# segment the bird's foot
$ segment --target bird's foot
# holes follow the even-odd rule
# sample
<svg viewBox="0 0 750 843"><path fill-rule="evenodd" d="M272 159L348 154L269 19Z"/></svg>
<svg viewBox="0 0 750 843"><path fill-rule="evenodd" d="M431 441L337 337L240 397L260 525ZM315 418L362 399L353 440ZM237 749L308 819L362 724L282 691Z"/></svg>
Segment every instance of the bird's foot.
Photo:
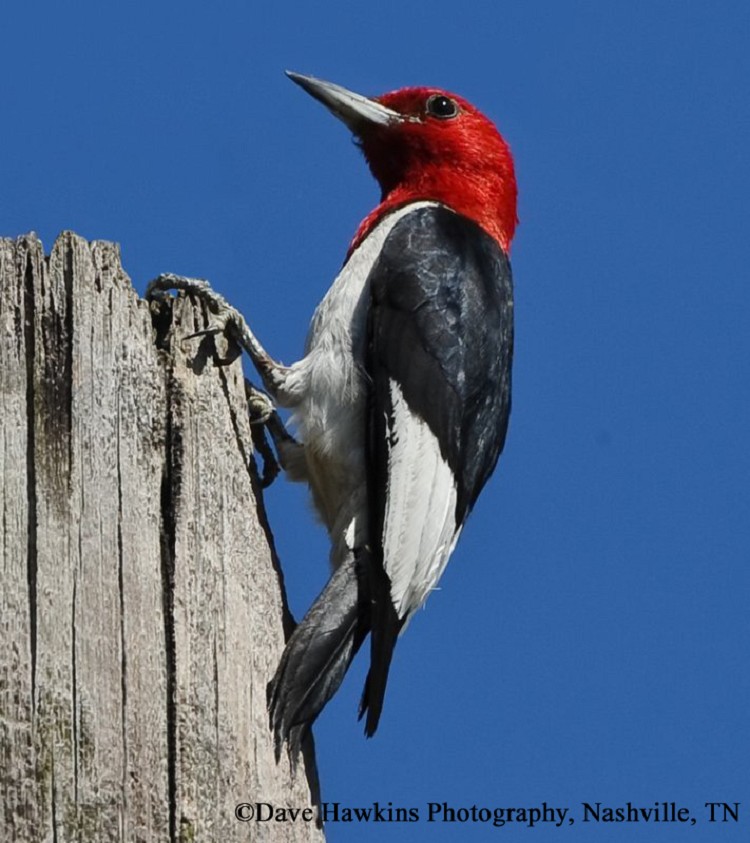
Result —
<svg viewBox="0 0 750 843"><path fill-rule="evenodd" d="M256 446L263 457L267 468L264 472L264 486L270 484L278 473L279 467L284 470L290 479L296 481L307 480L307 468L304 452L304 446L290 434L270 397L246 380L245 387L249 419L253 436L257 439ZM266 432L273 444L274 453L265 437ZM263 443L259 444L262 437Z"/></svg>
<svg viewBox="0 0 750 843"><path fill-rule="evenodd" d="M287 431L277 412L272 396L283 387L286 368L272 359L258 342L241 313L234 307L205 280L164 273L153 280L147 285L146 296L147 300L159 299L174 291L181 291L193 296L204 302L211 316L212 325L186 336L184 340L210 335L223 334L232 340L249 355L259 373L270 396L246 381L246 400L252 435L257 450L263 458L264 466L262 482L265 487L270 484L279 472L279 464L284 469L286 452L302 448ZM266 431L270 435L279 455L277 460L266 438Z"/></svg>
<svg viewBox="0 0 750 843"><path fill-rule="evenodd" d="M277 415L276 407L269 396L246 381L246 397L249 420L251 425L266 425L273 416Z"/></svg>
<svg viewBox="0 0 750 843"><path fill-rule="evenodd" d="M242 341L243 334L252 336L243 315L227 301L220 293L216 292L206 280L181 276L170 273L165 273L152 280L147 286L146 295L147 300L157 299L172 291L182 291L194 296L205 303L212 317L212 324L207 328L189 335L185 339L224 333L230 335L244 348Z"/></svg>
<svg viewBox="0 0 750 843"><path fill-rule="evenodd" d="M152 280L147 286L146 297L149 300L157 299L174 290L182 291L195 296L205 303L212 316L212 325L191 335L191 337L222 333L228 335L248 354L263 380L263 385L272 396L277 397L283 388L287 368L271 358L252 332L242 314L234 307L205 280L165 273Z"/></svg>

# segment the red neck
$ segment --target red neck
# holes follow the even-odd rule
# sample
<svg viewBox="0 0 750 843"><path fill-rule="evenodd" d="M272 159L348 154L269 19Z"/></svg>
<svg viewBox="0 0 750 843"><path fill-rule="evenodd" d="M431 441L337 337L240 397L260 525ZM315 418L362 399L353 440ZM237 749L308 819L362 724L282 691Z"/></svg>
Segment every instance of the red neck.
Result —
<svg viewBox="0 0 750 843"><path fill-rule="evenodd" d="M471 168L454 162L453 166L416 166L400 173L400 178L391 181L378 172L384 193L381 202L361 223L350 246L349 253L360 244L378 222L390 212L411 202L434 201L443 204L455 212L473 220L482 228L508 253L516 226L517 189L512 161L509 153L494 156L491 165ZM490 163L483 157L483 164Z"/></svg>
<svg viewBox="0 0 750 843"><path fill-rule="evenodd" d="M347 256L356 249L377 224L391 212L412 202L425 201L439 202L459 214L473 220L491 236L505 252L509 253L517 222L516 209L516 186L514 178L499 194L488 185L476 185L474 190L468 191L461 174L442 172L439 183L420 185L418 190L406 185L399 186L385 195L379 205L364 218L357 230L349 248Z"/></svg>

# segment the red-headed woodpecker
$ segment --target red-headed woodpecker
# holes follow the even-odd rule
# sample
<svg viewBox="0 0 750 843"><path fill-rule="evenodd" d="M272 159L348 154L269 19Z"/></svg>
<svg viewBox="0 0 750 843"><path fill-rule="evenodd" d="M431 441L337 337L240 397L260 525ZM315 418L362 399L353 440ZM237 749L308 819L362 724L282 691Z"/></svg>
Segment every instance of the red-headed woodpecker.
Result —
<svg viewBox="0 0 750 843"><path fill-rule="evenodd" d="M393 650L399 634L438 583L471 508L495 466L505 440L510 408L513 331L513 296L508 252L516 224L516 183L510 150L492 122L464 99L434 88L407 88L370 99L319 79L288 73L292 80L323 104L353 132L382 191L381 203L359 225L341 271L314 313L303 359L287 368L273 361L243 323L243 341L275 402L292 410L302 444L285 435L276 415L270 421L282 465L291 478L308 482L316 508L331 537L333 575L290 638L269 689L269 711L278 754L285 740L294 759L307 730L336 690L367 634L371 635L371 661L360 708L368 737L375 732L380 717Z"/></svg>
<svg viewBox="0 0 750 843"><path fill-rule="evenodd" d="M367 633L371 634L371 664L361 704L368 736L378 727L392 653L399 633L437 585L468 514L493 469L504 444L510 408L513 307L508 251L516 224L516 185L510 149L490 120L462 98L434 88L406 88L371 100L324 81L289 73L291 78L344 122L355 135L382 193L382 201L359 226L343 268L314 314L303 359L289 369L277 394L280 403L293 409L304 446L304 469L317 509L331 536L334 576L289 640L270 691L271 721L279 742L289 737L292 749L335 691Z"/></svg>

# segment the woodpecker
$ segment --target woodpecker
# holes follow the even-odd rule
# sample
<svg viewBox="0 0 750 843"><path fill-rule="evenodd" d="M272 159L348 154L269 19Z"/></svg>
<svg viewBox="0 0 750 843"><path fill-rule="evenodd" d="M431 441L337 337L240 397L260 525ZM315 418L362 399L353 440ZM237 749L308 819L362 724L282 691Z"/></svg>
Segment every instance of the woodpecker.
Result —
<svg viewBox="0 0 750 843"><path fill-rule="evenodd" d="M513 297L509 250L516 225L516 184L511 150L492 122L465 99L437 88L413 87L369 99L332 83L290 72L289 77L351 129L381 190L381 201L357 228L342 269L314 313L302 360L286 368L270 357L244 323L239 331L271 397L280 406L291 409L301 442L289 438L274 411L267 414L283 468L291 479L308 482L316 510L330 535L333 572L326 586L289 639L269 689L269 713L278 758L285 740L294 760L313 721L338 688L355 654L370 634L370 666L360 706L367 737L378 729L395 641L439 581L464 524L504 447L510 411L513 340Z"/></svg>

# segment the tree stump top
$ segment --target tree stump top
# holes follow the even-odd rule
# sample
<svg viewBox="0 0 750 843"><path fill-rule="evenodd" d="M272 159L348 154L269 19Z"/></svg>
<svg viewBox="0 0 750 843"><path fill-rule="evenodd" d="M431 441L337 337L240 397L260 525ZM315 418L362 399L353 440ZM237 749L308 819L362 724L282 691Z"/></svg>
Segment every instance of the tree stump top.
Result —
<svg viewBox="0 0 750 843"><path fill-rule="evenodd" d="M181 297L153 307L138 297L121 266L117 246L63 233L47 258L35 235L0 240L0 542L3 575L0 590L0 773L3 797L0 838L18 841L323 840L314 823L244 825L234 817L237 803L259 801L301 809L318 799L313 755L293 778L286 758L275 764L266 708L266 687L283 649L286 607L257 482L240 361L220 366L211 339L183 341L184 336L207 326L200 304Z"/></svg>

